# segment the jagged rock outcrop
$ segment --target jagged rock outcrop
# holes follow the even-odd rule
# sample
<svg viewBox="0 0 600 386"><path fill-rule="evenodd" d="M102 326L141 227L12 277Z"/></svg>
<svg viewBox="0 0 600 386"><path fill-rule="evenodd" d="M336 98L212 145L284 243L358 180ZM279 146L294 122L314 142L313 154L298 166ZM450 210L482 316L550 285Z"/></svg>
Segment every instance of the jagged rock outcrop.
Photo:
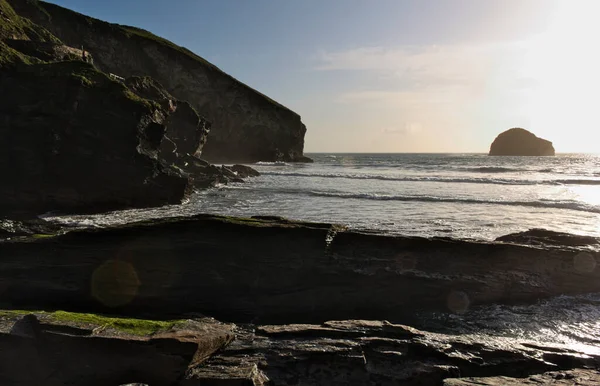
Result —
<svg viewBox="0 0 600 386"><path fill-rule="evenodd" d="M191 217L156 220L99 230L81 230L54 237L34 238L27 242L16 240L0 243L0 282L3 286L0 300L18 307L49 307L98 312L150 313L162 317L198 312L232 321L278 323L320 322L330 319L369 318L408 322L416 310L442 310L460 313L476 305L495 303L525 303L556 295L600 292L600 252L572 247L543 248L502 243L384 236L358 233L327 224L302 223L272 218L239 219L205 215Z"/></svg>
<svg viewBox="0 0 600 386"><path fill-rule="evenodd" d="M34 64L0 72L0 123L0 154L3 183L0 187L0 213L13 213L23 211L38 213L50 210L79 211L95 211L123 207L141 207L180 203L191 189L186 176L164 164L155 156L167 128L166 121L167 114L155 103L135 96L126 87L94 69L91 65L80 61Z"/></svg>
<svg viewBox="0 0 600 386"><path fill-rule="evenodd" d="M236 164L231 167L231 170L235 172L238 176L242 178L251 177L255 177L260 176L260 173L256 170L250 167L249 166Z"/></svg>
<svg viewBox="0 0 600 386"><path fill-rule="evenodd" d="M4 384L33 385L62 385L66 384L113 385L128 383L156 385L195 386L229 385L235 386L298 385L314 386L327 385L438 385L442 386L491 385L567 384L596 385L600 380L600 356L584 347L572 348L562 345L540 343L512 338L476 335L449 335L419 330L408 326L373 320L337 320L318 324L264 325L235 325L222 323L210 318L197 318L179 321L168 330L142 335L134 335L97 323L85 323L53 318L46 313L38 313L41 319L31 314L20 317L18 313L0 311L0 372ZM116 325L129 325L131 320L111 318ZM82 315L68 314L76 321Z"/></svg>
<svg viewBox="0 0 600 386"><path fill-rule="evenodd" d="M84 47L94 55L94 63L104 72L116 74L125 78L132 76L149 76L157 80L177 99L189 101L200 114L212 122L213 126L202 154L204 158L212 162L300 161L309 161L302 153L306 129L297 114L240 82L190 51L140 29L103 22L48 3L35 1L9 0L18 13L46 28L68 45L75 47Z"/></svg>
<svg viewBox="0 0 600 386"><path fill-rule="evenodd" d="M600 380L600 374L596 369L600 364L600 356L592 355L559 345L543 345L506 338L462 335L456 336L428 332L383 321L348 320L327 322L315 325L246 326L238 329L235 341L201 366L191 370L188 377L199 385L315 385L378 385L463 385L476 384L521 385L532 379L553 381L581 379L591 386Z"/></svg>
<svg viewBox="0 0 600 386"><path fill-rule="evenodd" d="M17 15L5 0L0 0L0 12L4 21L0 30L0 133L0 171L4 177L0 189L0 216L24 216L54 210L70 212L95 212L112 209L156 206L181 203L194 188L206 188L217 183L240 182L240 178L230 171L214 167L199 158L211 127L188 102L175 100L157 81L147 77L135 77L124 79L98 71L89 52L67 46L43 28Z"/></svg>
<svg viewBox="0 0 600 386"><path fill-rule="evenodd" d="M555 156L555 151L552 142L546 140L538 137L526 130L521 128L512 128L498 135L491 145L489 155L506 156Z"/></svg>

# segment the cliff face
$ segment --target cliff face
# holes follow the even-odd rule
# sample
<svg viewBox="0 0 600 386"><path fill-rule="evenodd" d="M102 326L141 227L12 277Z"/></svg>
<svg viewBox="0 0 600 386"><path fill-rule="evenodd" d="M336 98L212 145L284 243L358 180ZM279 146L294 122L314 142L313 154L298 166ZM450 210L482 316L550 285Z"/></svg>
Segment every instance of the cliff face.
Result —
<svg viewBox="0 0 600 386"><path fill-rule="evenodd" d="M521 128L512 128L498 135L498 136L491 145L489 155L512 156L555 156L555 151L552 142L546 140L538 137L526 130Z"/></svg>
<svg viewBox="0 0 600 386"><path fill-rule="evenodd" d="M180 203L193 188L204 188L217 182L240 181L239 175L228 169L215 167L198 157L206 142L210 126L189 103L177 100L155 80L144 76L121 79L105 74L89 63L93 58L90 54L65 44L45 29L18 15L5 0L0 0L0 107L0 172L3 178L0 188L0 216L30 215L52 210L72 212L95 212L112 209L155 206Z"/></svg>
<svg viewBox="0 0 600 386"><path fill-rule="evenodd" d="M0 72L0 87L3 91L0 95L0 169L3 179L0 189L0 213L12 213L22 211L38 213L46 210L93 211L123 207L153 206L179 203L188 191L188 178L162 164L156 155L167 129L167 118L154 103L136 97L124 86L111 80L88 64L81 62L61 62L26 65Z"/></svg>
<svg viewBox="0 0 600 386"><path fill-rule="evenodd" d="M9 0L17 12L46 28L67 44L74 47L83 47L91 52L99 69L108 73L113 73L125 78L132 76L149 76L157 80L176 98L190 102L200 114L212 122L212 129L202 154L203 158L213 162L246 162L282 160L287 161L303 161L303 146L306 129L297 114L224 73L216 67L189 51L143 30L108 23L87 17L55 5L36 1Z"/></svg>

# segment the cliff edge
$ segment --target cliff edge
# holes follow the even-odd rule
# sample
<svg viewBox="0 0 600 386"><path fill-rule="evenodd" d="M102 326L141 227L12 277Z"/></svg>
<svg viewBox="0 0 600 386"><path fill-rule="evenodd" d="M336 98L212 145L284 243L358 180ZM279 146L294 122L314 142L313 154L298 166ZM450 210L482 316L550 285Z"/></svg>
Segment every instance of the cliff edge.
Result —
<svg viewBox="0 0 600 386"><path fill-rule="evenodd" d="M7 0L18 13L45 28L69 46L82 47L93 54L95 65L103 72L116 74L124 78L135 76L150 76L164 86L175 98L188 101L200 114L212 123L212 128L201 156L208 161L225 163L236 162L247 163L261 161L309 161L303 154L305 127L299 115L225 73L212 64L188 50L142 29L109 23L88 17L56 5L34 0Z"/></svg>
<svg viewBox="0 0 600 386"><path fill-rule="evenodd" d="M489 155L508 156L555 156L555 151L552 142L538 137L526 130L521 128L512 128L498 135L491 145Z"/></svg>

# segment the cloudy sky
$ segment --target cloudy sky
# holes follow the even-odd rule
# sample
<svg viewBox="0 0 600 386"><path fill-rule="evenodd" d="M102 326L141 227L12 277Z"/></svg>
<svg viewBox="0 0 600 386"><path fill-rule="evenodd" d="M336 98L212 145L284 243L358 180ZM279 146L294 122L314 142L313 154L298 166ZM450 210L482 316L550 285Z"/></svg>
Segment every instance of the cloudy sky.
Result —
<svg viewBox="0 0 600 386"><path fill-rule="evenodd" d="M554 142L557 152L600 152L600 52L598 48L600 37L600 0L295 0L170 0L51 0L58 4L104 20L142 27L190 49L239 79L299 113L308 128L305 148L306 152L486 152L497 134L511 127L523 127Z"/></svg>

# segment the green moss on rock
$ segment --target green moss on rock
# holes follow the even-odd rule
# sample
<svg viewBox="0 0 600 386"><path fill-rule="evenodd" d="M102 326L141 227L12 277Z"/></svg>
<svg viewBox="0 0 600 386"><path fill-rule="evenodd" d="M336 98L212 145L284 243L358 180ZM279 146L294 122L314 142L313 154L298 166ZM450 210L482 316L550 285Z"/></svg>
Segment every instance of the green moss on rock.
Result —
<svg viewBox="0 0 600 386"><path fill-rule="evenodd" d="M102 315L96 314L59 311L48 312L44 311L20 310L0 310L0 318L16 319L29 314L33 314L37 316L46 323L64 323L82 328L94 328L113 329L124 333L141 336L153 334L162 331L171 329L184 322L181 320L171 320L167 321L129 318Z"/></svg>

